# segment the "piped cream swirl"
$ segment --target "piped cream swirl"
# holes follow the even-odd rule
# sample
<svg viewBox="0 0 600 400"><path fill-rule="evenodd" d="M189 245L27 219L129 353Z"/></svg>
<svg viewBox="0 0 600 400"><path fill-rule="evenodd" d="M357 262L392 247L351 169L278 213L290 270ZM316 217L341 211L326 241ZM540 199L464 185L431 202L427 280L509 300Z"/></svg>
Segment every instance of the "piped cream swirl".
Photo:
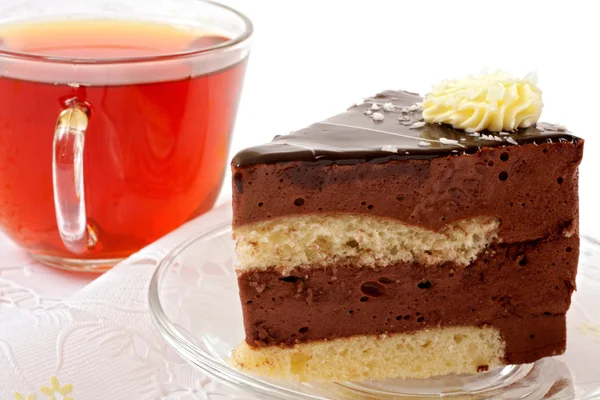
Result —
<svg viewBox="0 0 600 400"><path fill-rule="evenodd" d="M501 72L496 72L460 80L447 80L434 87L431 93L427 95L423 103L423 119L429 123L442 123L450 125L455 128L471 132L487 130L496 132L507 131L512 131L534 125L539 119L543 107L542 92L537 86L537 78L534 74L530 74L521 80Z"/></svg>

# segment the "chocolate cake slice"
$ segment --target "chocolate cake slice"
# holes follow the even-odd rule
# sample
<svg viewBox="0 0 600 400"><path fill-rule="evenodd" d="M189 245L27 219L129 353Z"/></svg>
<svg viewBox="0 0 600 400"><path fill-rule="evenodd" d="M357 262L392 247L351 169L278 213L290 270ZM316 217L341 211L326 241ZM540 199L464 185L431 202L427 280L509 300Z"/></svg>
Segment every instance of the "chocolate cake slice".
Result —
<svg viewBox="0 0 600 400"><path fill-rule="evenodd" d="M476 132L423 121L422 97L405 91L386 91L339 115L284 136L277 136L271 143L243 150L233 158L233 224L238 260L237 270L246 337L231 355L240 368L260 375L295 380L353 380L428 377L453 373L478 373L503 364L528 363L564 352L566 340L565 317L575 285L579 246L578 227L578 170L584 142L561 127L518 118L528 127L509 132Z"/></svg>

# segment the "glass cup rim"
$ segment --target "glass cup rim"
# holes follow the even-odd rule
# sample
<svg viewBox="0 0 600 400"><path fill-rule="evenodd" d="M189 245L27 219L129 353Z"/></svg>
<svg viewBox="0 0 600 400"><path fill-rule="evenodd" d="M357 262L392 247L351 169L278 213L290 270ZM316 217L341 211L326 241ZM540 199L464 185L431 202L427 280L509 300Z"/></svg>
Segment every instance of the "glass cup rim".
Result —
<svg viewBox="0 0 600 400"><path fill-rule="evenodd" d="M204 54L217 52L241 45L248 41L252 35L254 30L252 22L246 15L232 7L217 2L212 0L194 0L214 6L233 14L242 20L244 27L243 32L236 36L224 42L200 49L180 51L178 52L166 52L164 54L149 56L136 56L112 58L85 58L43 55L25 52L7 50L0 47L0 58L8 58L49 63L66 64L86 64L101 65L124 64L132 64L150 62L174 60L184 58L192 57Z"/></svg>

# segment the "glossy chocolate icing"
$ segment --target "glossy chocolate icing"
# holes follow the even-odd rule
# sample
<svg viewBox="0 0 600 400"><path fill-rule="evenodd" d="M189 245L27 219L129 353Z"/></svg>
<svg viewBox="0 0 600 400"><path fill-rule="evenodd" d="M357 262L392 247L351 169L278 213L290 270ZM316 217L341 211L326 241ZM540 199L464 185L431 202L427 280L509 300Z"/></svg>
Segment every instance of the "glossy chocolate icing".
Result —
<svg viewBox="0 0 600 400"><path fill-rule="evenodd" d="M512 138L518 144L562 141L575 142L581 140L560 127L555 125L542 123L535 127L519 130L508 135L486 132L481 133L499 138L499 140L477 137L463 131L439 124L427 124L419 129L410 126L421 121L421 111L417 109L410 112L404 109L423 101L420 95L404 91L385 91L368 100L363 104L352 107L343 113L290 134L275 137L272 142L242 150L234 158L231 164L235 167L244 167L253 165L295 161L316 162L323 165L332 164L354 164L362 162L383 163L393 160L420 159L428 159L443 156L475 153L483 147L494 147L512 145L507 139ZM364 112L375 104L381 105L385 103L391 103L395 106L393 111L378 110L386 117L381 121L376 121ZM459 142L446 144L440 142L441 137ZM421 146L418 142L427 142L430 146ZM408 118L401 121L397 118Z"/></svg>

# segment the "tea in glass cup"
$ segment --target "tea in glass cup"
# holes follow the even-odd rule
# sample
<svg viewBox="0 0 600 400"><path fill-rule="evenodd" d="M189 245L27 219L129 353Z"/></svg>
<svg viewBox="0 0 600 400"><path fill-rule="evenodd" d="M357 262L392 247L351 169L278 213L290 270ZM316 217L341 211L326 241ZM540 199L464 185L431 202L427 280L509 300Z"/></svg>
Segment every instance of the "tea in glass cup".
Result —
<svg viewBox="0 0 600 400"><path fill-rule="evenodd" d="M220 191L228 156L229 145L244 76L252 27L246 17L226 7L199 0L146 1L100 0L79 3L59 0L5 1L0 6L0 229L38 260L62 268L98 271L107 268L212 207Z"/></svg>

